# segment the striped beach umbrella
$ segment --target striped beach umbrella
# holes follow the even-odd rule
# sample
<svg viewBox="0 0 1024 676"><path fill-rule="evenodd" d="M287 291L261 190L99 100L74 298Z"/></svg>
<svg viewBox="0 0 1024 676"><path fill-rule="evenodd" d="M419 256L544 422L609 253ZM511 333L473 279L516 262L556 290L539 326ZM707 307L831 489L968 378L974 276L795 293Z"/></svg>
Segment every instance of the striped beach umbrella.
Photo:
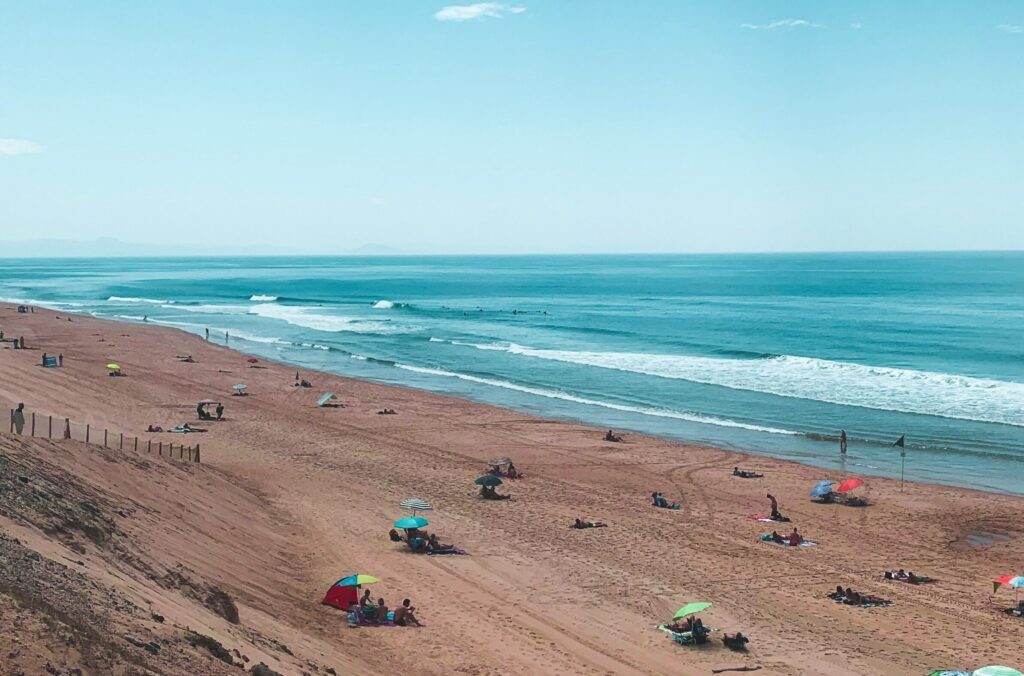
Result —
<svg viewBox="0 0 1024 676"><path fill-rule="evenodd" d="M422 499L418 498L411 498L401 502L400 506L405 509L411 510L414 514L420 511L429 511L434 508L429 503Z"/></svg>
<svg viewBox="0 0 1024 676"><path fill-rule="evenodd" d="M974 671L972 676L1024 676L1019 670L1009 667L997 665L983 667Z"/></svg>

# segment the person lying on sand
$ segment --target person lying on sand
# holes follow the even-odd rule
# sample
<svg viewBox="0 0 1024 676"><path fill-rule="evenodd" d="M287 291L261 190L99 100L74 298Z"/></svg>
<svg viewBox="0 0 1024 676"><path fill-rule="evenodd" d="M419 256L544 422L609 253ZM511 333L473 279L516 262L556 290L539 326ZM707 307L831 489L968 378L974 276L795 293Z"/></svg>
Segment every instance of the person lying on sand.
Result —
<svg viewBox="0 0 1024 676"><path fill-rule="evenodd" d="M411 599L405 598L402 604L394 613L394 621L396 625L401 627L412 626L420 627L424 626L414 615L415 608L411 606Z"/></svg>
<svg viewBox="0 0 1024 676"><path fill-rule="evenodd" d="M867 606L878 605L888 605L891 601L869 594L862 594L849 587L843 589L838 585L836 591L828 596L847 605Z"/></svg>
<svg viewBox="0 0 1024 676"><path fill-rule="evenodd" d="M1013 606L1004 610L1004 612L1013 616L1021 618L1024 618L1024 600L1018 602L1016 606Z"/></svg>
<svg viewBox="0 0 1024 676"><path fill-rule="evenodd" d="M740 470L738 467L734 467L732 474L735 476L742 478L763 478L764 475L753 471L744 470Z"/></svg>
<svg viewBox="0 0 1024 676"><path fill-rule="evenodd" d="M456 551L456 546L449 544L441 544L436 534L430 534L427 539L426 548L428 553L447 553Z"/></svg>
<svg viewBox="0 0 1024 676"><path fill-rule="evenodd" d="M774 543L781 544L785 544L785 540L777 531L773 531L771 535L771 539Z"/></svg>
<svg viewBox="0 0 1024 676"><path fill-rule="evenodd" d="M395 410L386 408L377 412L378 415L396 415L397 413Z"/></svg>
<svg viewBox="0 0 1024 676"><path fill-rule="evenodd" d="M570 526L570 528L577 529L583 529L594 528L607 527L607 523L599 522L584 521L576 517L574 524Z"/></svg>
<svg viewBox="0 0 1024 676"><path fill-rule="evenodd" d="M202 433L207 432L207 428L199 428L191 426L190 424L186 422L179 426L172 428L168 429L167 432L174 433Z"/></svg>
<svg viewBox="0 0 1024 676"><path fill-rule="evenodd" d="M152 433L157 433L165 431L159 426L155 426L151 424L152 425L149 425L146 431Z"/></svg>
<svg viewBox="0 0 1024 676"><path fill-rule="evenodd" d="M905 582L911 584L923 584L933 581L928 576L917 576L912 571L906 572L902 569L895 571L885 571L884 576L885 579Z"/></svg>

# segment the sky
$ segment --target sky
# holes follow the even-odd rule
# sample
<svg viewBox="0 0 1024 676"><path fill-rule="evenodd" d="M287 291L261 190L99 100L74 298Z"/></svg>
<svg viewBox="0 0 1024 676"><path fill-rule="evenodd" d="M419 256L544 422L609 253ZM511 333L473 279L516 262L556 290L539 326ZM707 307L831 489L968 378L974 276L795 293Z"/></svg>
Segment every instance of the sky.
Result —
<svg viewBox="0 0 1024 676"><path fill-rule="evenodd" d="M938 2L934 3L632 0L534 0L456 4L418 0L198 1L7 0L0 7L0 240L113 238L134 243L332 253L378 244L409 253L739 252L988 249L1024 249L1024 2Z"/></svg>

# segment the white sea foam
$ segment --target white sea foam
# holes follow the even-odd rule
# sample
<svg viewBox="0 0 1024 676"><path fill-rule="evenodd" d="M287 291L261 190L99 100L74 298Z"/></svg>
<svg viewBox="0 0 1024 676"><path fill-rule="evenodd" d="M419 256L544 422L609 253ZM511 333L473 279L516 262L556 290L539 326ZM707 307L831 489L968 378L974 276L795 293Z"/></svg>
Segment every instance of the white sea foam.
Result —
<svg viewBox="0 0 1024 676"><path fill-rule="evenodd" d="M265 318L280 320L290 324L325 332L382 333L395 333L402 332L402 328L379 321L363 321L349 317L337 315L328 315L315 312L313 308L280 305L272 303L253 305L247 313Z"/></svg>
<svg viewBox="0 0 1024 676"><path fill-rule="evenodd" d="M381 310L393 309L395 305L394 301L384 300L379 300L372 305L373 309L383 309Z"/></svg>
<svg viewBox="0 0 1024 676"><path fill-rule="evenodd" d="M278 296L259 294L253 294L249 300L256 302L273 302L278 300Z"/></svg>
<svg viewBox="0 0 1024 676"><path fill-rule="evenodd" d="M781 429L750 424L688 412L666 409L631 406L581 397L560 391L543 389L516 384L511 382L475 376L438 369L414 366L397 363L395 367L413 372L430 375L454 378L470 382L507 389L538 396L625 412L657 417L677 419L697 423L784 435L797 435L797 432Z"/></svg>
<svg viewBox="0 0 1024 676"><path fill-rule="evenodd" d="M205 304L197 305L162 305L163 308L197 313L212 314L245 314L249 310L249 306L233 305Z"/></svg>
<svg viewBox="0 0 1024 676"><path fill-rule="evenodd" d="M110 296L107 300L108 302L131 303L142 303L162 305L165 304L173 304L176 302L172 300L167 300L144 298L130 297Z"/></svg>
<svg viewBox="0 0 1024 676"><path fill-rule="evenodd" d="M443 343L449 342L447 340L435 337L430 337L428 342Z"/></svg>
<svg viewBox="0 0 1024 676"><path fill-rule="evenodd" d="M472 345L483 350L499 349L517 355L707 384L780 396L869 408L969 420L1024 426L1024 383L1011 382L942 373L866 365L787 355L758 359L736 359L658 354L554 350L530 348L512 343Z"/></svg>

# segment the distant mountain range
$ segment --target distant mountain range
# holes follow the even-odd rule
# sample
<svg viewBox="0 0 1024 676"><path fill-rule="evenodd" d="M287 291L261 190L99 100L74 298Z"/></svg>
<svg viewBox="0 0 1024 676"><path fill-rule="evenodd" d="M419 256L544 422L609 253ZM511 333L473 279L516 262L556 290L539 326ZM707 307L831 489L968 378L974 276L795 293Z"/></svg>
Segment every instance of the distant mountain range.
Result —
<svg viewBox="0 0 1024 676"><path fill-rule="evenodd" d="M324 255L402 255L410 253L397 248L381 244L367 244L350 250L326 251L305 251L298 248L266 246L222 246L207 244L146 244L126 242L112 238L98 238L93 240L37 239L14 241L0 241L0 259L5 258L134 257L183 256L214 256L305 255L309 254Z"/></svg>

